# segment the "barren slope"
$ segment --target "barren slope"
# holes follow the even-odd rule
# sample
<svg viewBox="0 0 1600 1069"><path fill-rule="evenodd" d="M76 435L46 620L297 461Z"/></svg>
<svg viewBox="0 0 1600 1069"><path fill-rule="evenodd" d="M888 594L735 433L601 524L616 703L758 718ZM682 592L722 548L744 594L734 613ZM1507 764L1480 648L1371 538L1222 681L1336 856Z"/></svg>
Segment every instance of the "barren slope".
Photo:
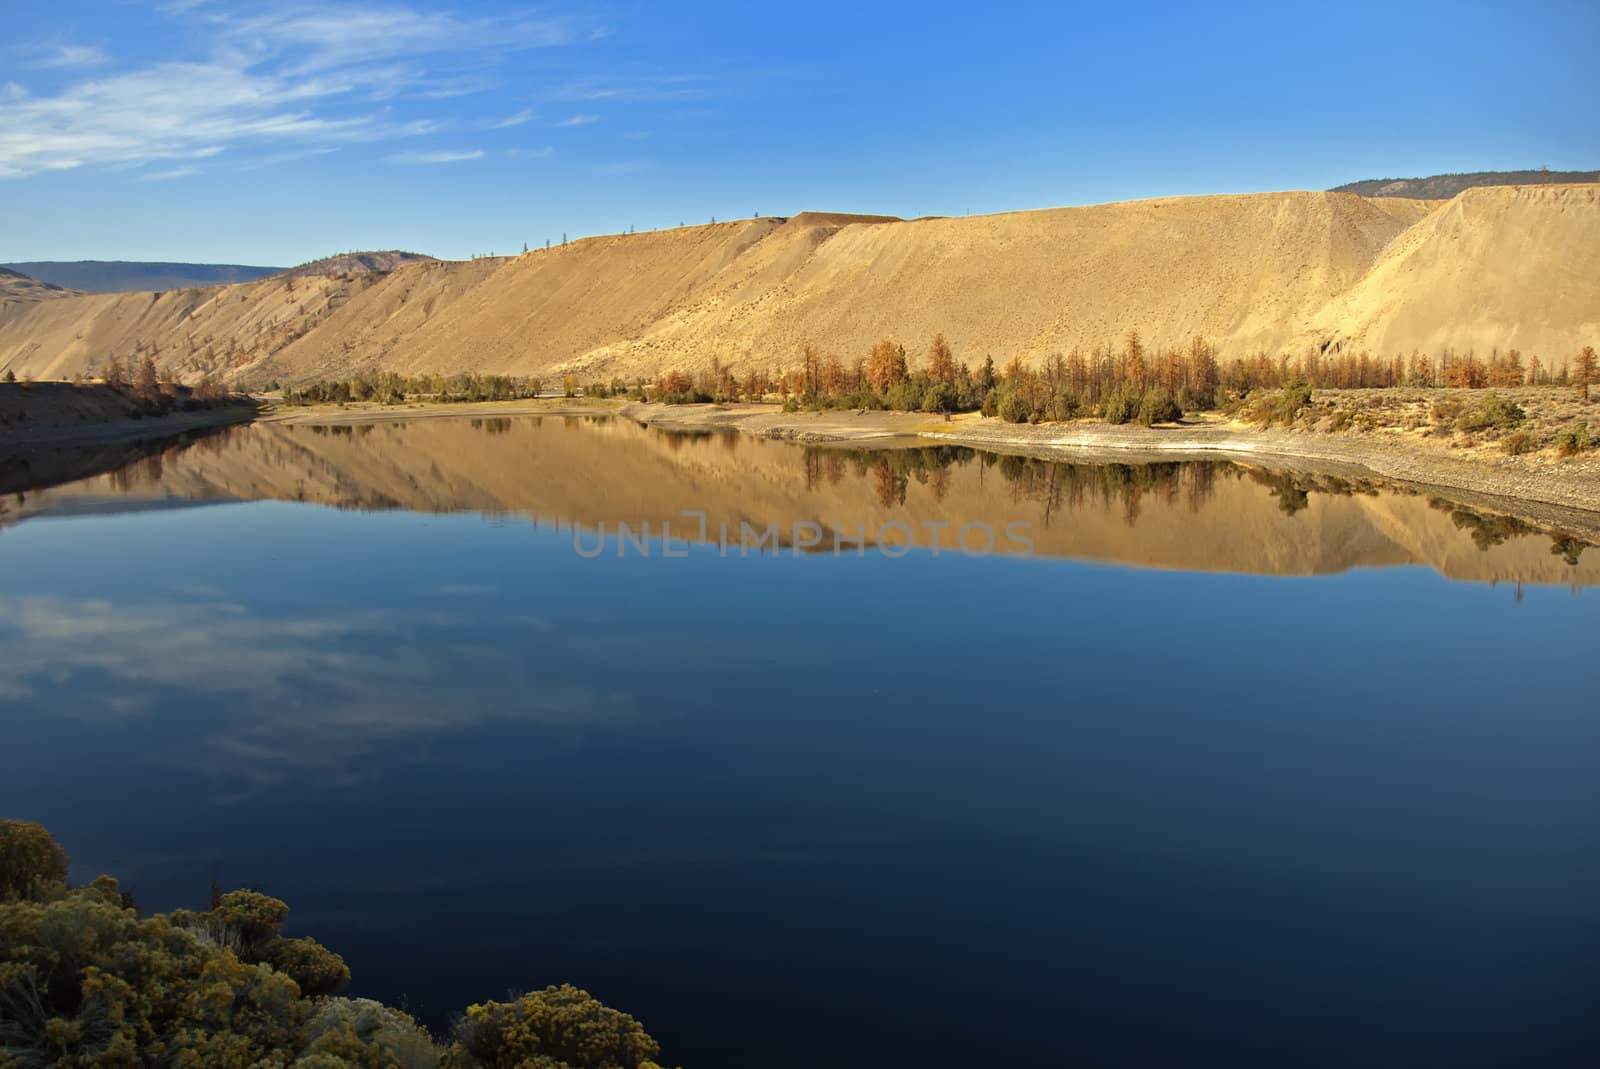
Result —
<svg viewBox="0 0 1600 1069"><path fill-rule="evenodd" d="M505 259L407 264L382 275L277 279L217 289L70 299L0 309L0 364L37 376L64 376L143 349L194 377L210 369L242 382L300 381L374 367L433 372L472 370L523 374L652 375L667 367L700 368L717 359L739 366L792 366L806 343L851 360L884 336L920 351L934 332L944 331L963 359L1039 359L1050 353L1111 343L1135 328L1152 344L1181 344L1201 333L1233 355L1343 342L1387 356L1413 349L1517 347L1550 360L1593 342L1600 308L1600 186L1475 188L1444 204L1336 193L1295 193L1179 198L979 217L906 220L815 214L590 239Z"/></svg>
<svg viewBox="0 0 1600 1069"><path fill-rule="evenodd" d="M1338 339L1344 346L1386 354L1453 349L1484 354L1495 348L1515 348L1557 361L1600 339L1600 185L1474 188L1448 201L1392 244L1359 283L1334 299L1316 317L1314 332Z"/></svg>

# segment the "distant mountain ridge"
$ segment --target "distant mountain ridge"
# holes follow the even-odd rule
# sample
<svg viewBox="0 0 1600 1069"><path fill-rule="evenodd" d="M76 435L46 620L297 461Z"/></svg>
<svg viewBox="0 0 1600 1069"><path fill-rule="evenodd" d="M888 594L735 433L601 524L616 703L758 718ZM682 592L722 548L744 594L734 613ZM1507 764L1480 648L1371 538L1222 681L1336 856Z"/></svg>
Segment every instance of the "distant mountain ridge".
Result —
<svg viewBox="0 0 1600 1069"><path fill-rule="evenodd" d="M160 262L100 261L77 261L67 262L41 261L9 263L0 266L55 286L91 293L125 293L223 285L254 281L284 271L281 267Z"/></svg>
<svg viewBox="0 0 1600 1069"><path fill-rule="evenodd" d="M1389 178L1363 180L1335 187L1332 192L1352 193L1369 197L1400 197L1418 199L1443 200L1450 199L1466 189L1485 186L1525 185L1562 183L1600 183L1600 171L1555 171L1539 170L1492 171L1444 174L1418 178L1395 179Z"/></svg>

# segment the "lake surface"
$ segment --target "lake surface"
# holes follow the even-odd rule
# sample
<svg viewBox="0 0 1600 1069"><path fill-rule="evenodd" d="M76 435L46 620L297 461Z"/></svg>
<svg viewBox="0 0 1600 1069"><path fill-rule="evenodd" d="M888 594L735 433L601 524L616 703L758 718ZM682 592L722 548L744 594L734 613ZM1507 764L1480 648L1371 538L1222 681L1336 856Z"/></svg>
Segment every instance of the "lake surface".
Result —
<svg viewBox="0 0 1600 1069"><path fill-rule="evenodd" d="M45 822L73 854L75 879L116 873L147 910L203 905L211 876L287 899L294 934L314 934L350 961L354 993L401 1003L438 1030L468 1002L567 980L640 1017L672 1063L689 1067L1086 1064L1381 1065L1586 1064L1600 1030L1600 605L1600 548L1428 495L1218 464L1074 465L945 448L868 451L647 431L622 421L543 417L335 427L256 425L158 451L51 455L0 464L1 814Z"/></svg>

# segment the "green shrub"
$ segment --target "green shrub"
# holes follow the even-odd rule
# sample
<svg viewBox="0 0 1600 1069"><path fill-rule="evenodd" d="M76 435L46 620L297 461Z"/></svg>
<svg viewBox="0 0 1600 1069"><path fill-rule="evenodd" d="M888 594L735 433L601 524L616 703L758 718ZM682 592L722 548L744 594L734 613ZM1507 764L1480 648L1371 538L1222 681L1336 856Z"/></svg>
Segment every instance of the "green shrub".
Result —
<svg viewBox="0 0 1600 1069"><path fill-rule="evenodd" d="M650 1066L660 1047L633 1017L602 1004L586 992L567 984L528 994L510 1003L491 1002L469 1007L456 1030L456 1047L470 1060L464 1064L492 1069L522 1069L525 1065L545 1069L637 1069Z"/></svg>
<svg viewBox="0 0 1600 1069"><path fill-rule="evenodd" d="M1455 426L1459 431L1472 432L1493 429L1513 429L1526 419L1526 412L1513 402L1494 393L1490 393L1463 410L1456 418Z"/></svg>
<svg viewBox="0 0 1600 1069"><path fill-rule="evenodd" d="M1286 384L1277 399L1275 415L1277 420L1287 426L1292 425L1302 411L1311 405L1313 392L1311 386L1303 381L1295 380Z"/></svg>
<svg viewBox="0 0 1600 1069"><path fill-rule="evenodd" d="M903 379L890 387L885 394L885 401L888 408L893 411L914 412L921 408L923 392L921 387L909 379Z"/></svg>
<svg viewBox="0 0 1600 1069"><path fill-rule="evenodd" d="M839 397L839 407L850 409L873 410L881 410L884 406L882 400L870 386L863 383L849 393L844 394Z"/></svg>
<svg viewBox="0 0 1600 1069"><path fill-rule="evenodd" d="M1027 422L1031 415L1030 409L1022 397L1013 391L1007 390L1000 397L998 405L998 414L1000 418L1008 422L1015 423Z"/></svg>
<svg viewBox="0 0 1600 1069"><path fill-rule="evenodd" d="M1522 455L1538 449L1538 442L1534 435L1526 431L1519 430L1509 435L1503 439L1501 444L1504 452L1509 455Z"/></svg>
<svg viewBox="0 0 1600 1069"><path fill-rule="evenodd" d="M328 998L321 1000L305 1031L308 1042L308 1054L295 1064L294 1069L308 1069L307 1060L318 1057L331 1059L330 1066L380 1066L384 1069L438 1069L442 1053L424 1028L406 1013L369 999Z"/></svg>
<svg viewBox="0 0 1600 1069"><path fill-rule="evenodd" d="M1137 418L1143 426L1149 427L1157 423L1171 422L1181 419L1183 412L1166 389L1155 389L1146 392L1142 397Z"/></svg>
<svg viewBox="0 0 1600 1069"><path fill-rule="evenodd" d="M1058 421L1067 421L1076 418L1081 408L1081 399L1066 386L1061 386L1057 390L1052 401L1050 417Z"/></svg>
<svg viewBox="0 0 1600 1069"><path fill-rule="evenodd" d="M1573 456L1589 448L1595 443L1586 423L1572 425L1558 432L1555 443L1558 454L1563 457Z"/></svg>
<svg viewBox="0 0 1600 1069"><path fill-rule="evenodd" d="M310 938L279 938L270 943L261 959L295 981L304 996L332 995L350 982L350 972L343 958Z"/></svg>
<svg viewBox="0 0 1600 1069"><path fill-rule="evenodd" d="M288 906L283 901L252 890L237 890L222 895L207 916L213 930L226 934L220 941L239 947L241 957L251 960L260 960L277 936L288 913Z"/></svg>
<svg viewBox="0 0 1600 1069"><path fill-rule="evenodd" d="M1107 424L1120 425L1130 422L1137 414L1138 400L1128 392L1121 389L1114 389L1102 401L1102 415Z"/></svg>
<svg viewBox="0 0 1600 1069"><path fill-rule="evenodd" d="M278 936L289 907L279 900L251 890L219 895L211 910L139 918L113 878L101 877L87 887L65 890L66 855L41 826L14 821L0 821L0 876L27 893L43 886L50 899L0 900L0 1069L129 1069L141 1065L177 1069L654 1069L659 1047L638 1021L571 986L553 987L507 1002L470 1006L457 1028L456 1043L445 1051L407 1014L378 1003L328 995L350 977L343 960L311 939ZM260 948L260 960L245 960L235 948Z"/></svg>
<svg viewBox="0 0 1600 1069"><path fill-rule="evenodd" d="M88 888L72 891L49 904L22 902L0 907L0 1064L17 1067L170 1065L234 1069L287 1063L278 1053L296 1051L310 1006L289 979L264 966L247 966L226 950L196 938L158 917L142 921L121 905L116 881L103 877Z"/></svg>
<svg viewBox="0 0 1600 1069"><path fill-rule="evenodd" d="M1252 392L1240 407L1240 413L1246 420L1256 423L1265 428L1280 423L1287 427L1293 425L1303 411L1312 405L1312 391L1309 385L1299 380L1293 380L1278 391L1269 393Z"/></svg>
<svg viewBox="0 0 1600 1069"><path fill-rule="evenodd" d="M0 902L22 899L38 899L64 892L68 874L68 856L45 828L35 823L11 820L0 820Z"/></svg>
<svg viewBox="0 0 1600 1069"><path fill-rule="evenodd" d="M930 413L946 413L955 411L957 399L955 389L950 385L939 382L932 382L922 394L921 410Z"/></svg>

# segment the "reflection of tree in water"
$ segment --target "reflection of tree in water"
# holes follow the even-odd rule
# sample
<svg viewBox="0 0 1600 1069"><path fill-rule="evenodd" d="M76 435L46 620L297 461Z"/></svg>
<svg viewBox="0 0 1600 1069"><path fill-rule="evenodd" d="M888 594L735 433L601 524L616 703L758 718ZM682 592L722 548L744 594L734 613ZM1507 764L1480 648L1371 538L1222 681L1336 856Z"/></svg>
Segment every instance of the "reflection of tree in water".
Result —
<svg viewBox="0 0 1600 1069"><path fill-rule="evenodd" d="M1292 474L1285 472L1266 472L1251 470L1251 478L1267 487L1270 495L1277 499L1279 510L1292 517L1309 506L1309 492L1300 485Z"/></svg>
<svg viewBox="0 0 1600 1069"><path fill-rule="evenodd" d="M831 486L836 486L843 478L846 473L846 457L842 452L816 449L806 449L803 459L807 492L814 491L824 480Z"/></svg>
<svg viewBox="0 0 1600 1069"><path fill-rule="evenodd" d="M1458 529L1467 531L1476 547L1482 552L1499 546L1514 538L1543 533L1549 534L1552 540L1550 554L1562 557L1566 563L1577 567L1583 551L1592 544L1570 534L1559 531L1549 532L1525 521L1506 515L1478 512L1439 498L1430 498L1428 504L1432 509L1448 512L1453 523Z"/></svg>
<svg viewBox="0 0 1600 1069"><path fill-rule="evenodd" d="M816 488L824 474L835 484L849 465L858 477L871 479L878 503L887 510L904 504L910 481L926 486L935 501L943 501L951 489L953 470L976 461L979 480L992 468L1006 481L1014 502L1031 502L1040 506L1047 527L1059 511L1081 509L1087 501L1098 500L1106 510L1119 509L1130 526L1137 521L1144 496L1158 492L1170 508L1185 502L1191 511L1198 512L1213 498L1219 473L1235 471L1233 465L1211 461L1089 465L1064 463L1025 455L982 453L960 445L873 451L809 446L804 452L803 462L808 490Z"/></svg>
<svg viewBox="0 0 1600 1069"><path fill-rule="evenodd" d="M1249 468L1227 461L1192 461L1139 464L1072 464L1023 455L979 452L959 445L906 449L875 450L809 446L802 451L807 490L814 490L824 480L835 486L850 469L859 478L870 478L877 502L887 510L904 505L911 480L928 488L935 501L943 501L950 491L953 471L975 461L978 479L993 469L1006 481L1013 503L1030 502L1039 505L1046 528L1059 512L1081 510L1087 502L1098 501L1106 511L1119 510L1128 526L1136 525L1146 497L1154 493L1170 510L1182 506L1197 514L1213 500L1221 478L1247 478L1268 490L1282 513L1292 518L1308 508L1311 493L1345 496L1378 495L1380 486L1395 494L1416 493L1401 486L1351 477ZM1481 551L1542 529L1510 516L1480 514L1434 497L1429 506L1449 513L1456 527L1467 531ZM1557 531L1551 551L1574 566L1589 543Z"/></svg>
<svg viewBox="0 0 1600 1069"><path fill-rule="evenodd" d="M1456 510L1451 513L1451 520L1457 528L1469 531L1474 544L1482 551L1502 544L1514 537L1520 537L1534 532L1534 528L1523 522L1507 516L1482 516L1463 510Z"/></svg>
<svg viewBox="0 0 1600 1069"><path fill-rule="evenodd" d="M1579 563L1582 552L1589 545L1569 535L1555 535L1550 551L1553 555L1561 556L1568 565L1576 567Z"/></svg>
<svg viewBox="0 0 1600 1069"><path fill-rule="evenodd" d="M1105 510L1120 509L1125 523L1132 527L1137 521L1146 495L1157 493L1172 507L1187 496L1191 510L1198 511L1213 495L1219 466L1212 462L1083 465L1054 462L1031 457L1009 455L1000 457L997 467L1012 489L1013 501L1031 501L1041 505L1046 528L1060 509L1080 510L1086 501L1098 499Z"/></svg>
<svg viewBox="0 0 1600 1069"><path fill-rule="evenodd" d="M505 417L490 417L486 418L472 418L471 425L474 429L482 430L491 435L508 433L511 429L512 421Z"/></svg>
<svg viewBox="0 0 1600 1069"><path fill-rule="evenodd" d="M851 468L859 478L871 477L880 506L891 508L904 504L910 480L927 487L937 500L942 501L948 492L951 467L969 464L978 454L970 448L955 446L940 446L887 450L867 450L812 446L802 449L802 463L808 491L813 491L824 478L831 485L837 485Z"/></svg>
<svg viewBox="0 0 1600 1069"><path fill-rule="evenodd" d="M875 491L880 507L889 508L904 504L906 495L908 480L904 474L895 470L887 460L879 460L873 468L873 478Z"/></svg>
<svg viewBox="0 0 1600 1069"><path fill-rule="evenodd" d="M374 424L337 424L333 425L313 425L307 428L313 434L320 436L351 438L364 438L372 434L374 429ZM403 428L403 424L396 424L393 429L398 430ZM474 425L479 424L480 420L474 420Z"/></svg>

